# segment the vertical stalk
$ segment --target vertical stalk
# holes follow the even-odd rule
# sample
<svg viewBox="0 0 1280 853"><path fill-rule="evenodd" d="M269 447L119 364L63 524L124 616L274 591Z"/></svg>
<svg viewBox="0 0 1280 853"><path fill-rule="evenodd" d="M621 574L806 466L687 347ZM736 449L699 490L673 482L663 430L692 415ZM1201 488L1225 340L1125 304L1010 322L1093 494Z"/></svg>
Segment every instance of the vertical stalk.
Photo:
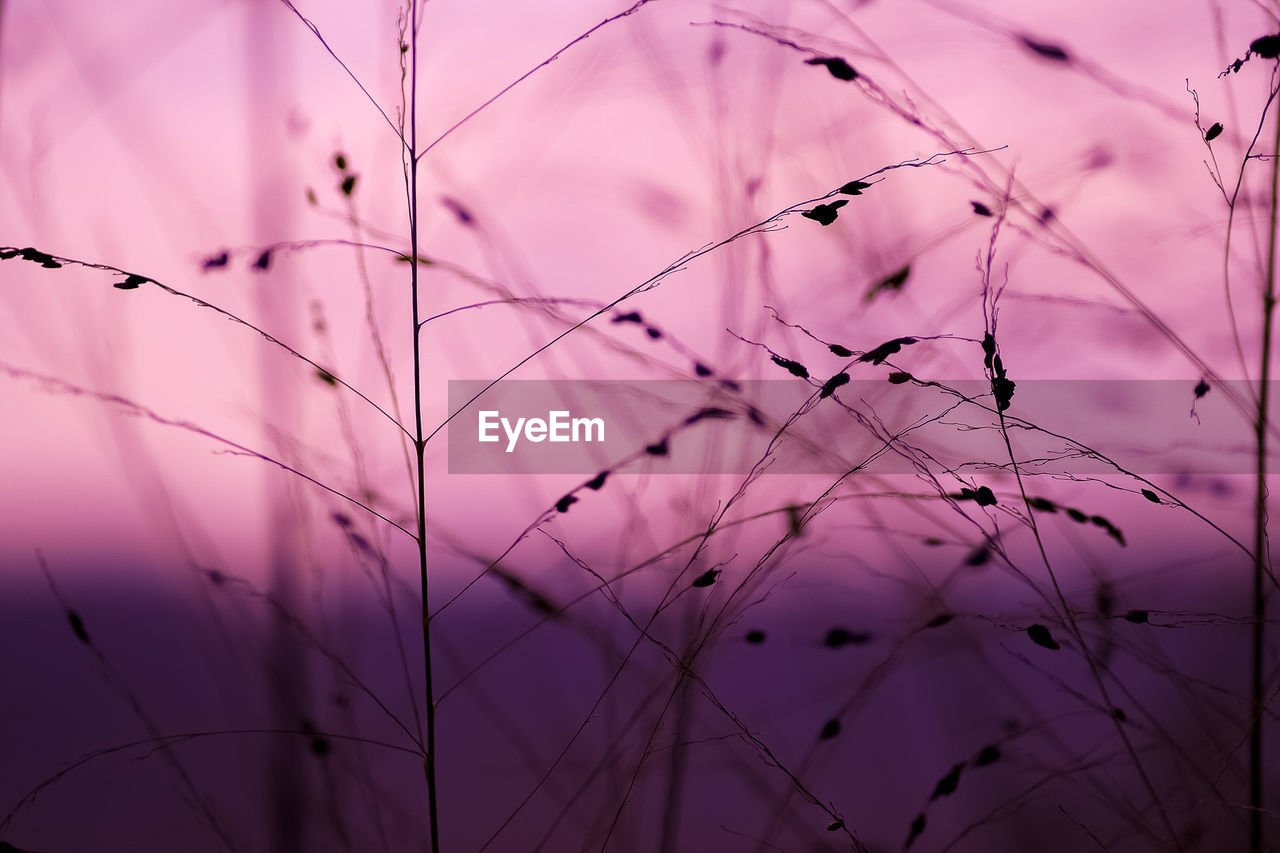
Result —
<svg viewBox="0 0 1280 853"><path fill-rule="evenodd" d="M1267 504L1267 436L1269 425L1269 392L1273 339L1273 322L1276 297L1277 230L1280 178L1280 114L1276 115L1271 174L1268 251L1263 310L1263 330L1257 415L1255 419L1256 459L1256 482L1254 528L1253 615L1251 693L1251 717L1249 763L1251 852L1260 853L1265 849L1263 822L1263 717L1265 709L1264 674L1266 601L1264 581L1268 571Z"/></svg>
<svg viewBox="0 0 1280 853"><path fill-rule="evenodd" d="M418 19L418 0L411 0L409 25L410 37L409 166L408 205L412 263L410 263L413 334L413 364L417 503L416 534L418 550L424 662L424 678L426 730L424 765L428 798L430 846L431 853L440 853L437 799L437 782L438 768L436 760L435 717L436 708L433 688L425 524L425 444L423 424L419 296L418 163L416 106Z"/></svg>
<svg viewBox="0 0 1280 853"><path fill-rule="evenodd" d="M692 666L697 650L698 611L691 601L686 613L686 630L688 638L688 649L684 654L675 696L676 707L673 741L669 756L669 779L661 830L660 853L676 853L679 849L679 834L688 759L688 749L685 745L690 727L690 707L689 696L691 680L685 676L686 669Z"/></svg>
<svg viewBox="0 0 1280 853"><path fill-rule="evenodd" d="M264 477L263 493L268 511L269 587L272 600L279 604L267 628L265 656L270 714L277 729L294 729L302 719L312 716L306 649L287 614L302 613L305 588L299 571L305 563L302 533L306 505L295 480L281 480L272 471ZM252 119L246 140L252 189L250 216L253 242L268 245L293 229L294 219L287 201L291 170L279 146L273 126L262 118L280 115L294 85L289 54L282 51L281 20L269 0L254 0L249 6L245 47L248 110ZM271 853L303 853L313 847L312 793L305 744L295 736L274 738L265 755ZM259 411L266 424L300 423L299 391L291 373L274 352L262 351L259 357ZM296 336L299 284L279 267L272 272L271 286L254 288L257 313L264 325L293 340ZM276 436L269 436L276 458L289 459L292 451Z"/></svg>

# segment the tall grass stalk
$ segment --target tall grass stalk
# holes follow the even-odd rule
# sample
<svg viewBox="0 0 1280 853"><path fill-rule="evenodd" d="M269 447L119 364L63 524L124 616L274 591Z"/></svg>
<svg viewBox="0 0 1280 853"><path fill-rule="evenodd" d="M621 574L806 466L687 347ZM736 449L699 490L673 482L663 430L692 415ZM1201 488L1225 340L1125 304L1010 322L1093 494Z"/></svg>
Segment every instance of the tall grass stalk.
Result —
<svg viewBox="0 0 1280 853"><path fill-rule="evenodd" d="M1266 581L1270 574L1268 523L1268 441L1271 424L1269 413L1277 267L1277 229L1280 225L1280 113L1272 117L1275 127L1270 164L1268 234L1266 271L1262 299L1262 338L1259 369L1259 387L1255 427L1256 455L1256 483L1254 507L1254 566L1252 582L1253 614L1251 661L1251 723L1249 737L1249 786L1251 851L1258 853L1266 849L1264 825L1264 778L1266 771L1263 748L1267 698L1265 685L1267 596ZM1280 69L1280 63L1272 71L1272 94L1267 107L1274 103L1277 79Z"/></svg>
<svg viewBox="0 0 1280 853"><path fill-rule="evenodd" d="M436 747L436 704L433 676L426 519L426 475L422 385L422 364L419 286L419 263L410 262L411 304L415 431L414 441L416 469L416 539L419 573L423 650L424 702L426 726L424 767L426 777L430 840L433 853L440 852L438 796L439 765ZM405 151L411 259L419 258L418 174L419 162L417 143L418 63L418 37L419 33L418 0L411 0L407 25L410 57L408 147Z"/></svg>
<svg viewBox="0 0 1280 853"><path fill-rule="evenodd" d="M1221 383L1213 351L1067 228L1076 176L1043 190L1016 148L981 145L842 9L822 7L850 28L819 32L734 9L684 32L705 35L716 146L733 146L729 56L742 44L758 44L770 77L803 79L797 111L758 129L760 162L715 149L714 209L693 239L678 224L642 272L593 269L595 246L573 245L557 274L605 281L589 293L542 293L491 220L515 191L480 200L441 198L480 261L455 260L463 250L433 236L427 177L467 122L500 110L504 96L633 13L637 42L652 48L649 18L682 8L640 0L530 61L426 134L431 41L420 36L426 0L398 4L399 111L384 108L319 26L282 0L372 105L367 123L396 134L405 216L384 232L343 164L337 215L350 239L283 242L229 250L233 261L350 251L365 291L360 333L391 402L381 405L321 330L312 353L273 322L151 271L53 254L54 246L0 248L3 269L66 268L206 312L332 393L349 459L279 430L268 447L130 398L0 360L3 380L111 409L113 415L262 463L324 500L341 571L366 576L399 658L367 672L348 655L386 651L352 644L296 596L192 555L189 569L208 605L265 613L299 662L291 685L315 683L305 700L265 723L168 724L125 679L90 598L78 599L39 558L65 625L143 731L75 758L30 788L0 824L0 838L68 776L130 756L160 754L219 850L248 849L185 754L222 741L310 747L296 778L324 810L312 840L342 850L680 852L686 849L974 851L1018 842L1131 851L1267 847L1266 723L1270 715L1268 488L1280 190L1280 119L1274 118L1256 398ZM644 414L649 435L587 475L517 481L528 499L503 516L482 506L483 536L428 517L427 498L447 423L462 424L485 394L542 366L553 377L591 370L559 358L576 345L650 376L692 380L708 399L692 413L659 399ZM1106 364L1115 329L1155 339L1237 415L1244 497L1231 504L1176 478L1126 465L1053 421L1023 416L1032 367ZM947 8L1030 63L1122 95L1121 103L1168 116L1167 105L1070 51L987 17ZM436 350L450 323L480 322L493 317L480 394L440 410L430 384L444 378ZM722 422L764 437L733 475L670 479L680 452ZM1225 552L1238 571L1231 613L1186 597L1164 573L1214 564ZM1214 157L1211 171L1228 204L1222 268L1236 353L1245 351L1230 302L1231 230L1252 144L1229 196ZM1206 631L1239 665L1228 674L1196 670L1197 631ZM751 379L770 378L801 393L777 413L759 409ZM1047 322L1050 304L1123 316L1114 326ZM977 282L956 277L950 250L978 232ZM1192 556L1161 550L1159 527L1204 532ZM713 261L726 262L718 316L697 299ZM1054 293L1037 292L1023 260L1067 267ZM394 332L384 345L373 294L395 281ZM826 465L818 476L772 476L790 451ZM911 136L862 134L861 105ZM670 196L696 196L692 177L655 167ZM412 426L391 369L412 360ZM368 407L368 421L398 430L384 443L364 434L350 412ZM657 68L681 122L695 110ZM1076 277L1101 279L1103 296L1075 299ZM805 126L802 113L827 110L846 125ZM774 147L797 150L794 170L770 162ZM528 344L497 339L508 321L529 334ZM278 802L274 850L291 848ZM1163 450L1155 429L1136 443L1153 458ZM949 378L949 370L979 377L975 394ZM614 234L620 252L632 250L630 224ZM391 469L399 500L377 493ZM417 642L420 617L422 669L404 647ZM338 316L317 296L314 317ZM892 224L900 203L913 224ZM981 447L957 462L946 451ZM225 250L204 269L230 265ZM838 155L822 162L816 140Z"/></svg>

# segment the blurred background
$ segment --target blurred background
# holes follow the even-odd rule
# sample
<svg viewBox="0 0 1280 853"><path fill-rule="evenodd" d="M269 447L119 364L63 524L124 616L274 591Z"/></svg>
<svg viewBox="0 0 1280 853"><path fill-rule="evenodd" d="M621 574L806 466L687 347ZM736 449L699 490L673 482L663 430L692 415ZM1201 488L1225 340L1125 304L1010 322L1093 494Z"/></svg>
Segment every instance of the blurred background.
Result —
<svg viewBox="0 0 1280 853"><path fill-rule="evenodd" d="M419 8L417 118L426 501L443 851L1248 850L1253 639L1254 435L1273 197L1276 61L1248 53L1253 39L1280 30L1274 3L1078 3L1058 9L1007 2L653 2L433 0ZM405 165L398 131L407 116L408 7L388 2L0 2L0 246L48 253L0 257L0 840L33 850L427 850L421 628L412 468L413 366ZM629 428L670 444L670 457L635 448L598 459L604 482L512 464L491 475L450 471L450 380L497 380L689 380L772 450L741 455L686 408L656 404ZM983 337L992 330L1015 391L1003 430L991 396L960 400L922 382L985 384ZM1274 630L1263 640L1263 727L1274 722ZM787 382L800 389L794 410L765 405L752 389ZM839 372L883 385L875 394L818 390ZM1275 778L1264 778L1263 822L1274 838ZM800 214L840 198L829 225ZM1069 404L1057 401L1051 380L1073 380ZM794 458L821 458L820 474L788 466ZM878 455L895 458L889 474L863 467ZM1117 471L1090 451L1137 460ZM858 195L831 195L855 179L872 184Z"/></svg>

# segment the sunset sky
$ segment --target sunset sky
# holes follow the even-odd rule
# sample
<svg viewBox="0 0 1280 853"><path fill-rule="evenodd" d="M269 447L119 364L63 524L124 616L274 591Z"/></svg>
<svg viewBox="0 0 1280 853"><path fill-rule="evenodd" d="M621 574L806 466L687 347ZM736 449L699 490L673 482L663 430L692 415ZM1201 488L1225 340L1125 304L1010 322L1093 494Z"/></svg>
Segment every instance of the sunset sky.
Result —
<svg viewBox="0 0 1280 853"><path fill-rule="evenodd" d="M441 705L450 850L588 849L838 849L829 804L871 849L898 849L911 834L924 849L1079 849L1085 825L1122 850L1160 849L1169 839L1089 673L1099 660L1136 720L1134 737L1166 802L1202 804L1174 831L1220 850L1242 841L1245 788L1254 449L1250 421L1259 377L1275 112L1276 61L1257 55L1224 74L1280 22L1274 3L806 1L620 3L430 0L418 36L419 257L427 537L441 686L460 685ZM305 671L291 702L330 729L402 737L359 702L348 718L324 704L343 677L315 644L335 649L407 719L415 714L421 656L412 458L413 344L402 124L402 6L385 1L0 1L0 248L0 282L0 659L25 697L1 715L0 755L0 819L25 792L84 752L162 732L280 726L279 669ZM586 379L626 396L627 441L567 471L526 456L465 474L448 449L484 405L459 410L449 382L503 377L586 394ZM100 849L227 849L196 808L152 825L138 803L88 809L83 835L57 818L112 783L111 770L88 771L0 829L0 840L53 853L110 830ZM387 776L408 789L378 825L370 769L344 765L333 790L309 782L300 813L313 848L377 830L392 850L421 840L421 775L412 753ZM284 849L276 776L257 795L234 786L263 757L247 746L232 759L195 755L248 849ZM994 741L1015 757L997 785L909 830L943 772ZM928 382L988 389L982 345L994 306L1000 358L1018 389L1007 421ZM822 808L785 794L729 711L820 793ZM678 683L658 647L625 658L646 625L712 683L716 700ZM1046 794L966 837L964 828L1047 774ZM868 636L835 668L823 640L837 624ZM845 721L836 755L809 749L826 716ZM166 763L126 771L173 799ZM65 625L69 605L95 629L91 655ZM1131 477L1095 459L1071 469L1083 446L1126 459ZM955 616L950 644L919 628L941 612ZM1046 624L1066 651L1055 658L1026 628ZM679 404L646 398L656 379L679 384ZM734 426L685 419L702 406L722 407ZM308 630L280 646L279 609ZM1151 632L1127 635L1129 610L1150 611ZM341 833L320 817L337 804L354 814ZM843 199L828 225L803 212Z"/></svg>

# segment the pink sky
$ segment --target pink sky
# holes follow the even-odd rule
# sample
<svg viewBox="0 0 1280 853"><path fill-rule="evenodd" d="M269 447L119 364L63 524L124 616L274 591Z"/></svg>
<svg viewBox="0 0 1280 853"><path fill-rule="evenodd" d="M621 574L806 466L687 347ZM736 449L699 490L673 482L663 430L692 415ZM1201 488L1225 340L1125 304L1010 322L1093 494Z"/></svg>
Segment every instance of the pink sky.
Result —
<svg viewBox="0 0 1280 853"><path fill-rule="evenodd" d="M1009 147L981 161L996 181L1009 167L1102 262L1225 376L1239 376L1220 291L1223 203L1207 177L1183 85L1190 77L1210 119L1227 120L1219 151L1237 152L1256 104L1262 71L1220 80L1215 75L1260 25L1245 9L1225 16L1226 55L1212 39L1211 6L1172 17L1163 6L1073 7L1070 15L1019 18L1020 9L916 4L910 16L873 2L844 18L833 4L764 4L733 9L652 7L591 37L510 94L428 156L423 188L425 250L522 293L610 300L688 250L885 164L938 151L936 142L801 62L803 55L742 31L688 26L716 18L811 34L805 45L845 56L899 101L907 94L935 121L945 113L980 145ZM281 334L308 353L327 346L307 333L308 301L321 299L344 371L384 403L387 397L364 330L354 256L341 248L319 248L284 259L268 278L241 274L199 275L205 254L278 240L351 236L343 222L307 206L304 190L315 187L324 209L341 208L330 157L341 148L360 176L357 204L371 226L403 232L403 196L392 132L285 6L127 4L99 22L73 3L8 6L2 98L6 242L133 269L250 315L265 290L290 293ZM986 222L966 215L968 199L985 196L951 167L895 173L833 229L799 228L768 238L772 278L760 280L756 244L710 257L633 304L728 374L769 376L770 367L723 329L786 348L788 339L760 308L768 303L824 337L860 344L905 332L975 334L980 324L973 259L986 240ZM8 267L6 362L129 398L257 446L257 343L241 330L153 294L111 291L104 276ZM1002 342L1019 377L1194 377L1200 372L1138 320L1111 309L1025 301L1035 293L1129 307L1094 274L1045 251L1039 240L1007 233L1000 256L1011 264ZM119 449L106 442L102 407L33 397L30 383L10 380L5 459L27 496L7 545L17 555L49 539L62 509L140 542L144 518L103 494L121 490ZM501 4L429 5L423 49L422 134L428 138L612 10L609 4L565 3L533 11ZM556 327L494 307L431 328L427 399L438 415L446 379L495 375ZM194 504L208 494L239 497L196 512L210 528L244 528L252 510L261 472L238 460L216 459L159 429L144 430L162 465L165 480ZM397 103L391 6L353 16L342 7L311 4L304 9L389 113ZM541 362L552 376L654 375L633 361L603 362L595 343L567 344ZM385 335L403 365L403 268L370 257ZM446 274L427 277L426 315L492 296L483 290ZM338 456L330 393L309 387L307 441ZM867 311L858 298L868 282L912 260L911 287ZM1001 26L1069 47L1087 74L1032 57ZM929 356L939 376L973 376L972 356L944 346ZM363 448L394 472L394 432L373 421ZM479 216L479 231L461 230L438 197L457 197ZM682 358L631 337L624 344L683 371ZM259 32L270 58L253 66L247 32ZM725 61L713 71L706 54L720 40ZM488 485L437 483L479 497ZM1244 210L1238 224L1241 244L1253 214ZM1254 349L1254 328L1244 323L1245 347ZM251 81L254 67L277 76Z"/></svg>
<svg viewBox="0 0 1280 853"><path fill-rule="evenodd" d="M1257 378L1260 249L1265 249L1267 162L1252 160L1235 217L1230 272L1242 366L1223 289L1226 211L1186 86L1198 90L1202 126L1226 125L1211 149L1229 192L1266 98L1271 63L1255 56L1237 75L1218 74L1277 22L1253 4L1147 2L1047 4L809 0L685 3L663 0L598 30L483 111L425 156L420 183L423 317L502 297L566 300L549 307L494 305L433 320L424 330L424 417L428 431L447 417L448 380L496 378L574 323L696 250L860 177L962 146L998 151L886 171L827 228L793 213L783 229L716 249L621 306L644 322L610 324L611 311L520 368L513 379L689 379L697 361L732 379L787 379L771 355L805 364L818 384L846 364L825 343L863 352L903 335L924 338L883 365L855 365L855 379L883 379L892 368L935 380L982 378L982 272L996 219L974 215L973 201L999 212L1016 182L996 245L1000 351L1013 379L1182 379L1189 411L1199 378ZM348 160L361 241L406 252L404 185L396 134L310 31L281 2L8 0L0 12L0 244L132 271L241 315L340 376L390 412L393 398L366 319L366 281L405 425L412 424L408 267L383 250L356 251L335 153ZM322 490L242 453L245 447L276 457L412 529L413 496L396 425L249 330L152 286L115 290L118 273L72 267L50 271L16 257L0 265L0 590L38 586L37 549L69 579L129 587L201 590L178 566L199 565L268 585L275 529L288 525L299 600L364 602L370 587L331 513L351 514L409 588L418 583L410 539ZM1003 471L965 469L1002 498L999 511L941 501L932 481L908 476L847 482L792 555L807 570L780 595L842 596L865 585L915 618L941 589L978 608L960 563L986 532L1004 537L1012 556L1039 566L1035 541L1008 507L1021 507L1017 483ZM1224 534L1250 539L1247 477L1181 478L1171 471L1150 479L1203 515L1142 499L1137 481L1031 480L1059 505L1124 520L1125 557L1101 530L1046 516L1045 537L1072 596L1088 597L1101 576L1187 611L1223 565L1232 581L1217 589L1243 609L1249 562ZM425 7L419 73L419 141L431 141L485 100L624 5L596 0L532 3L431 0ZM581 574L534 524L583 477L449 475L444 431L428 445L427 512L438 603L447 600L517 539L512 572L565 598L586 588ZM645 462L541 527L612 574L704 529L742 482L738 476L642 476ZM298 5L393 122L400 104L396 4L306 0ZM739 578L785 530L785 507L817 499L832 479L779 476L732 505L731 519L768 514L725 535L703 558ZM1045 604L1005 572L984 593L1019 617ZM1227 433L1217 384L1202 413L1211 442L1248 448L1249 432ZM672 578L658 568L621 585L655 602ZM804 59L839 56L863 76L847 83ZM1134 413L1131 441L1155 451L1161 427ZM320 244L275 251L265 274L249 269L264 245L312 239ZM871 285L909 264L906 286L869 301ZM1037 55L1020 38L1068 50L1069 63ZM803 435L837 453L846 449L835 432ZM958 492L961 480L935 469L939 489ZM204 272L202 262L226 250L230 266ZM1179 580L1164 587L1150 579L1163 566ZM654 417L655 435L679 420Z"/></svg>

